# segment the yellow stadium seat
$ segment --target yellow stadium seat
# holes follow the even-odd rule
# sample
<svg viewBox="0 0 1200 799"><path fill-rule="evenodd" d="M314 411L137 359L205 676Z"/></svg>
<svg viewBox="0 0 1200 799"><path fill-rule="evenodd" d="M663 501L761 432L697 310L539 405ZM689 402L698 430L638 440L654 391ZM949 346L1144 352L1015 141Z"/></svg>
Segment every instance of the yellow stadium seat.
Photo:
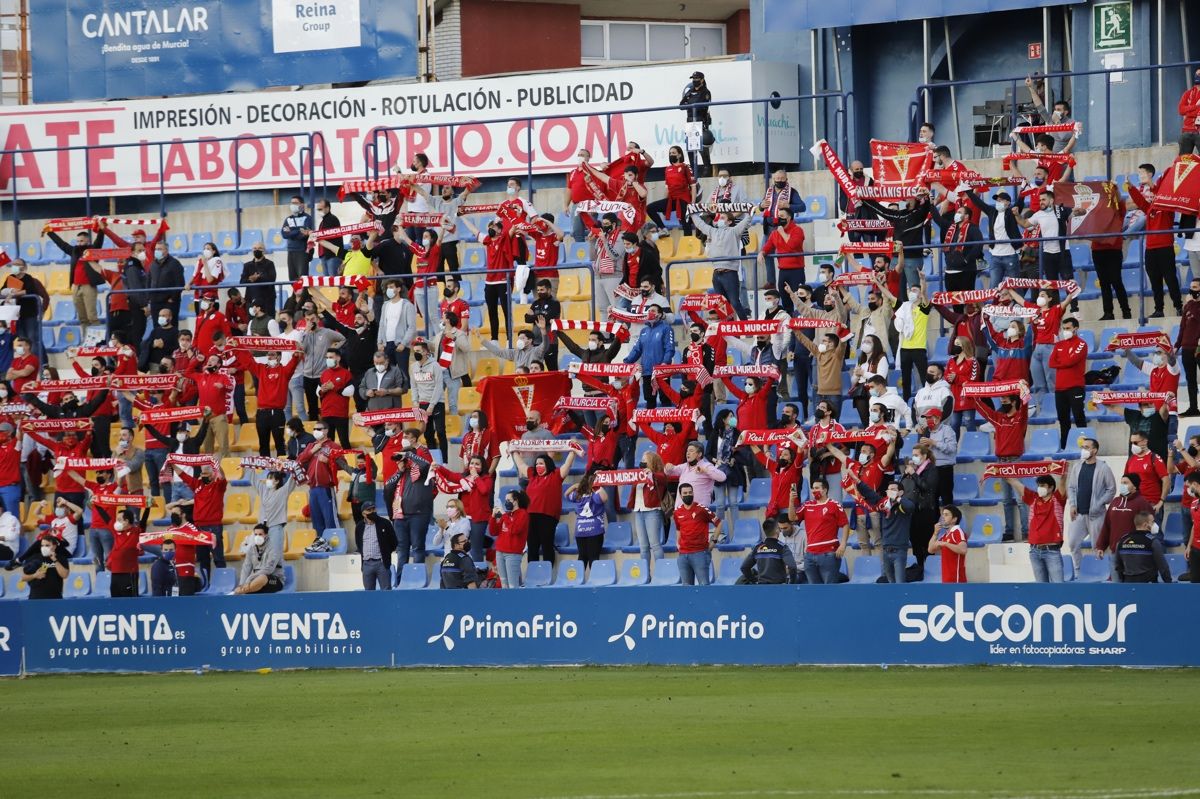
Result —
<svg viewBox="0 0 1200 799"><path fill-rule="evenodd" d="M446 433L447 437L457 437L462 435L463 425L463 416L452 416L447 413L446 420ZM460 405L460 411L462 410Z"/></svg>
<svg viewBox="0 0 1200 799"><path fill-rule="evenodd" d="M292 531L287 536L287 545L283 555L286 560L295 560L303 557L305 548L313 543L317 535L314 529L309 528Z"/></svg>
<svg viewBox="0 0 1200 799"><path fill-rule="evenodd" d="M296 522L306 521L307 517L303 514L303 510L308 502L307 492L301 492L293 491L288 500L288 520Z"/></svg>
<svg viewBox="0 0 1200 799"><path fill-rule="evenodd" d="M54 270L49 273L47 278L46 287L49 294L54 295L63 295L71 293L69 282L69 275L67 271L61 270Z"/></svg>
<svg viewBox="0 0 1200 799"><path fill-rule="evenodd" d="M243 559L243 547L248 537L253 534L253 528L237 531L233 536L227 535L225 538L226 546L225 560L239 560Z"/></svg>
<svg viewBox="0 0 1200 799"><path fill-rule="evenodd" d="M667 263L673 259L675 247L672 237L668 236L663 236L657 240L656 245L660 255L660 262Z"/></svg>
<svg viewBox="0 0 1200 799"><path fill-rule="evenodd" d="M461 413L465 416L471 411L478 410L480 403L480 396L478 390L474 386L461 389L459 397L458 406Z"/></svg>
<svg viewBox="0 0 1200 799"><path fill-rule="evenodd" d="M692 293L702 293L710 291L713 286L713 269L710 267L700 267L692 271L690 279Z"/></svg>
<svg viewBox="0 0 1200 799"><path fill-rule="evenodd" d="M671 291L673 295L679 295L680 293L688 291L690 282L689 277L689 271L684 267L676 269L669 270L669 278Z"/></svg>
<svg viewBox="0 0 1200 799"><path fill-rule="evenodd" d="M228 525L233 524L249 514L251 507L251 496L247 493L234 493L226 495L224 509L223 524Z"/></svg>
<svg viewBox="0 0 1200 799"><path fill-rule="evenodd" d="M342 497L338 507L338 518L342 520L352 519L352 514L353 516L348 493Z"/></svg>
<svg viewBox="0 0 1200 799"><path fill-rule="evenodd" d="M238 519L239 523L252 525L260 522L259 511L259 501L257 496L251 496L251 501L247 513Z"/></svg>
<svg viewBox="0 0 1200 799"><path fill-rule="evenodd" d="M757 252L759 248L759 235L757 231L752 230L749 232L748 243L746 247L746 252Z"/></svg>
<svg viewBox="0 0 1200 799"><path fill-rule="evenodd" d="M239 452L257 452L259 444L256 425L251 423L242 425L235 438L231 446L231 450Z"/></svg>
<svg viewBox="0 0 1200 799"><path fill-rule="evenodd" d="M231 457L221 458L220 465L222 470L227 480L236 479L243 472L240 463L240 457Z"/></svg>
<svg viewBox="0 0 1200 799"><path fill-rule="evenodd" d="M501 374L501 365L499 359L492 357L481 357L476 364L475 374L476 378L481 378L487 376L495 376Z"/></svg>
<svg viewBox="0 0 1200 799"><path fill-rule="evenodd" d="M581 293L579 270L572 270L561 275L558 289L557 298L561 301L570 301L578 299Z"/></svg>
<svg viewBox="0 0 1200 799"><path fill-rule="evenodd" d="M372 444L371 441L371 436L368 429L357 425L351 424L350 429L350 442L352 447L365 448L370 448Z"/></svg>
<svg viewBox="0 0 1200 799"><path fill-rule="evenodd" d="M577 320L579 321L590 320L592 317L590 302L584 301L574 301L569 303L563 313L563 318L567 320Z"/></svg>
<svg viewBox="0 0 1200 799"><path fill-rule="evenodd" d="M704 254L703 247L699 239L694 236L683 236L679 241L677 249L673 260L686 260L702 258Z"/></svg>
<svg viewBox="0 0 1200 799"><path fill-rule="evenodd" d="M526 315L530 312L530 304L514 304L512 317L514 330L524 329L530 326L530 323L525 322Z"/></svg>

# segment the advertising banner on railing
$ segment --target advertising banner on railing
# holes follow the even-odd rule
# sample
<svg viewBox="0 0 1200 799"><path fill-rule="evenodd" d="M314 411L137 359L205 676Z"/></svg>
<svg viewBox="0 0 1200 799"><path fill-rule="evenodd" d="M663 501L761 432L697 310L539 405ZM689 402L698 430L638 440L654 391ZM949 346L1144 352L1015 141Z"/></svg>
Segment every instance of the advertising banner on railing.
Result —
<svg viewBox="0 0 1200 799"><path fill-rule="evenodd" d="M38 103L240 91L334 80L341 82L416 76L416 3L386 3L382 0L178 0L158 3L150 0L32 0L30 21L34 101Z"/></svg>
<svg viewBox="0 0 1200 799"><path fill-rule="evenodd" d="M935 19L941 17L1039 8L1081 3L1085 0L926 0L920 3L882 2L878 0L846 0L836 3L830 3L823 0L761 0L765 17L774 31L806 31L812 29L835 28L921 19Z"/></svg>
<svg viewBox="0 0 1200 799"><path fill-rule="evenodd" d="M3 147L0 151L0 197L82 196L89 188L93 196L178 192L203 192L298 186L311 163L317 184L336 185L368 174L364 145L377 143L370 165L384 173L393 166L408 166L417 152L427 153L435 172L482 176L525 175L531 158L536 173L561 173L576 168L580 148L590 149L597 164L621 155L628 142L637 142L662 165L672 144L685 145L686 115L676 109L694 64L533 74L500 78L282 93L272 92L65 105L0 109ZM775 163L796 164L801 157L797 100L764 110L763 104L712 107L715 162L764 161L764 131L770 129L770 158ZM714 101L797 95L796 66L732 60L703 64ZM558 116L551 120L488 122L525 116ZM665 112L630 114L631 109L669 107ZM376 129L401 125L414 127L372 135ZM314 131L312 158L301 156ZM305 80L321 72L310 65L303 70Z"/></svg>
<svg viewBox="0 0 1200 799"><path fill-rule="evenodd" d="M0 674L18 674L23 651L24 672L221 670L439 665L454 666L583 664L924 664L1200 666L1200 622L1176 612L1188 586L1077 584L1030 584L874 586L734 586L493 591L418 591L286 594L272 596L0 602Z"/></svg>

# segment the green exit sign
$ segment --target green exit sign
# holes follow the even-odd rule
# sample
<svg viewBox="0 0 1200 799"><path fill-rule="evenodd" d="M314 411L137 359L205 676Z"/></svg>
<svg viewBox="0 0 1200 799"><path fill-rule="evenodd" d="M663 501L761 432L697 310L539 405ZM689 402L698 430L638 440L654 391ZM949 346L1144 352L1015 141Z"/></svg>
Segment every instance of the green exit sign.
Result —
<svg viewBox="0 0 1200 799"><path fill-rule="evenodd" d="M1092 42L1094 51L1103 51L1132 49L1132 1L1124 0L1120 2L1101 3L1093 6L1092 23Z"/></svg>

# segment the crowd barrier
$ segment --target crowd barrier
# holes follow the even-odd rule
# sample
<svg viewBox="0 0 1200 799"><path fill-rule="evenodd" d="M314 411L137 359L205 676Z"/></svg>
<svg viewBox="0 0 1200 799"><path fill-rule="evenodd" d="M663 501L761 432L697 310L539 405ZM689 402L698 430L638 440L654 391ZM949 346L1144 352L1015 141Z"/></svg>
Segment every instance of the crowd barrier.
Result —
<svg viewBox="0 0 1200 799"><path fill-rule="evenodd" d="M128 672L437 666L539 666L581 664L889 665L1200 666L1200 620L1178 611L1186 585L1032 584L873 586L729 586L324 593L236 597L50 600L0 603L0 675L64 672Z"/></svg>

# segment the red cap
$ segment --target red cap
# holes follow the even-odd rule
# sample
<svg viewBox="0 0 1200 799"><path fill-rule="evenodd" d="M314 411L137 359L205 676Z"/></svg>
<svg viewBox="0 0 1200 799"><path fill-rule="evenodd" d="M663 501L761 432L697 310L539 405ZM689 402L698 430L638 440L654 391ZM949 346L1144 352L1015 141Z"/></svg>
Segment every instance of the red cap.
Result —
<svg viewBox="0 0 1200 799"><path fill-rule="evenodd" d="M138 229L133 231L131 235L135 237L140 235L144 238L146 236L146 232L142 229Z"/></svg>
<svg viewBox="0 0 1200 799"><path fill-rule="evenodd" d="M926 418L931 417L935 418L939 420L942 418L942 413L939 409L933 408L923 413L922 417Z"/></svg>

